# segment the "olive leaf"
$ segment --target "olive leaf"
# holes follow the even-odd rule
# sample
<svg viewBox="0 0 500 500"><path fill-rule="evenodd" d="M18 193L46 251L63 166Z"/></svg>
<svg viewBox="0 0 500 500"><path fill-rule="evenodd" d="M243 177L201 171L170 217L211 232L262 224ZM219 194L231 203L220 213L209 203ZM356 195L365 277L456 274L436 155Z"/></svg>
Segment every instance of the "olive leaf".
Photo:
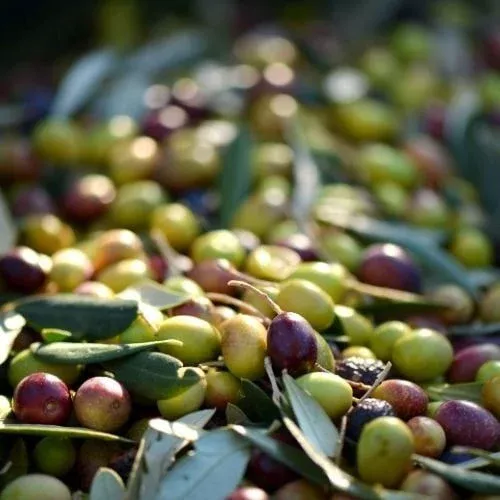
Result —
<svg viewBox="0 0 500 500"><path fill-rule="evenodd" d="M219 225L222 227L228 227L232 222L234 216L238 208L247 195L251 187L252 173L252 169L253 139L247 126L240 124L237 135L227 147L223 153L222 165L219 176L218 181L220 203L219 214Z"/></svg>
<svg viewBox="0 0 500 500"><path fill-rule="evenodd" d="M16 305L16 311L23 316L29 325L38 330L42 330L46 328L53 328L70 331L75 339L86 339L96 341L112 337L124 331L136 319L138 312L138 305L136 301L98 298L69 294L59 294L50 296L38 296L24 300Z"/></svg>
<svg viewBox="0 0 500 500"><path fill-rule="evenodd" d="M158 490L160 481L174 460L176 454L191 442L197 434L192 433L186 435L187 439L173 434L179 430L177 426L173 427L171 422L159 418L150 420L148 429L144 435L137 453L127 487L127 498L131 500L154 498ZM202 410L185 415L177 420L174 424L184 424L194 431L200 430L208 423L215 413L215 410Z"/></svg>
<svg viewBox="0 0 500 500"><path fill-rule="evenodd" d="M182 457L167 474L161 483L159 493L156 499L161 500L183 500L187 498L191 500L218 500L227 496L237 487L243 478L250 456L250 447L248 443L240 439L229 429L222 428L206 433L195 442L194 453Z"/></svg>
<svg viewBox="0 0 500 500"><path fill-rule="evenodd" d="M14 442L14 443L9 453L6 465L0 474L0 490L15 479L28 473L29 467L29 457L25 441L21 437Z"/></svg>
<svg viewBox="0 0 500 500"><path fill-rule="evenodd" d="M89 500L123 500L125 497L125 486L120 476L114 470L104 467L100 467L91 484L89 495Z"/></svg>
<svg viewBox="0 0 500 500"><path fill-rule="evenodd" d="M279 462L287 466L301 476L316 484L323 486L328 486L328 479L324 473L302 450L272 438L263 429L253 429L237 425L233 425L229 427L237 434Z"/></svg>
<svg viewBox="0 0 500 500"><path fill-rule="evenodd" d="M477 456L478 457L461 463L460 462L459 467L464 468L470 470L481 468L492 465L496 466L500 466L500 452L490 453L483 450L477 450L466 448L466 452ZM464 449L463 447L460 448Z"/></svg>
<svg viewBox="0 0 500 500"><path fill-rule="evenodd" d="M67 118L81 109L98 89L105 78L113 72L117 65L118 61L118 57L116 53L109 49L100 49L85 55L74 63L59 86L59 90L53 101L51 115L58 118Z"/></svg>
<svg viewBox="0 0 500 500"><path fill-rule="evenodd" d="M39 332L45 344L56 342L65 342L63 341L71 340L72 336L71 332L64 330L52 328L46 328Z"/></svg>
<svg viewBox="0 0 500 500"><path fill-rule="evenodd" d="M251 421L243 411L237 406L229 402L226 407L225 414L226 420L228 425L251 425Z"/></svg>
<svg viewBox="0 0 500 500"><path fill-rule="evenodd" d="M120 442L128 444L133 444L132 440L120 436L85 428L75 427L68 427L52 425L30 424L21 424L0 422L0 434L30 435L39 436L47 436L73 438L88 439L95 439L99 440Z"/></svg>
<svg viewBox="0 0 500 500"><path fill-rule="evenodd" d="M259 423L270 423L275 420L280 418L280 411L269 396L259 387L248 379L242 379L241 390L242 396L236 405L253 421Z"/></svg>
<svg viewBox="0 0 500 500"><path fill-rule="evenodd" d="M135 300L139 302L158 309L162 311L167 310L185 303L190 300L190 296L172 291L165 287L153 281L146 281L134 285L121 292L118 296L123 299Z"/></svg>
<svg viewBox="0 0 500 500"><path fill-rule="evenodd" d="M307 145L301 123L298 118L290 122L287 132L288 138L288 142L294 153L293 169L294 175L294 188L292 196L292 213L294 219L303 233L308 234L307 227L313 205L316 199L320 181L319 170Z"/></svg>
<svg viewBox="0 0 500 500"><path fill-rule="evenodd" d="M199 381L200 375L193 369L187 370L182 377L177 370L183 365L178 359L163 353L144 351L134 355L104 363L105 368L114 374L115 378L125 385L133 393L154 401L168 398L188 388Z"/></svg>
<svg viewBox="0 0 500 500"><path fill-rule="evenodd" d="M9 311L0 313L0 366L10 357L12 347L15 341L25 324L25 321L23 317L13 311Z"/></svg>
<svg viewBox="0 0 500 500"><path fill-rule="evenodd" d="M481 323L474 323L467 325L458 325L452 326L448 328L448 333L453 336L474 337L486 335L493 335L500 334L500 323L483 324Z"/></svg>
<svg viewBox="0 0 500 500"><path fill-rule="evenodd" d="M418 258L437 276L441 276L443 281L450 281L460 286L470 293L474 298L478 298L478 288L470 278L465 268L447 253L439 248L435 243L434 236L429 236L430 233L400 225L395 225L361 216L354 216L333 211L326 207L317 210L316 218L321 222L341 228L363 239L374 242L389 242L401 246L411 252Z"/></svg>
<svg viewBox="0 0 500 500"><path fill-rule="evenodd" d="M467 470L460 466L451 466L442 462L424 456L414 455L414 462L424 468L440 476L450 483L470 491L483 494L490 495L500 494L500 477L493 475L475 471Z"/></svg>
<svg viewBox="0 0 500 500"><path fill-rule="evenodd" d="M372 500L381 498L380 494L372 488L358 481L344 471L337 465L326 457L323 453L317 452L296 424L289 417L284 417L283 422L289 431L307 455L316 465L322 469L330 484L334 489L364 500Z"/></svg>
<svg viewBox="0 0 500 500"><path fill-rule="evenodd" d="M172 339L167 340L154 341L139 343L112 345L114 344L84 343L54 342L46 345L38 343L34 343L30 347L35 357L45 362L63 364L89 364L102 363L130 356L143 351L151 350L162 345L171 345L182 346L182 342Z"/></svg>
<svg viewBox="0 0 500 500"><path fill-rule="evenodd" d="M0 189L0 233L2 236L0 246L0 255L2 255L9 251L14 245L17 237L17 232L15 224L14 224L7 204L2 189Z"/></svg>
<svg viewBox="0 0 500 500"><path fill-rule="evenodd" d="M383 320L387 318L393 319L396 317L405 317L416 314L421 314L441 311L445 308L443 305L433 301L424 298L412 301L378 300L374 300L372 303L362 304L356 308L359 312L366 315L370 315L378 320Z"/></svg>
<svg viewBox="0 0 500 500"><path fill-rule="evenodd" d="M8 417L12 410L10 400L6 396L0 395L0 421L4 420Z"/></svg>
<svg viewBox="0 0 500 500"><path fill-rule="evenodd" d="M446 384L447 383L426 386L425 389L430 399L436 401L465 400L480 404L482 399L481 395L483 384L482 382L472 382L470 383Z"/></svg>
<svg viewBox="0 0 500 500"><path fill-rule="evenodd" d="M299 426L313 448L321 452L328 457L332 457L335 455L339 440L339 433L329 417L319 403L303 390L291 376L284 372L282 378L288 399L290 403Z"/></svg>

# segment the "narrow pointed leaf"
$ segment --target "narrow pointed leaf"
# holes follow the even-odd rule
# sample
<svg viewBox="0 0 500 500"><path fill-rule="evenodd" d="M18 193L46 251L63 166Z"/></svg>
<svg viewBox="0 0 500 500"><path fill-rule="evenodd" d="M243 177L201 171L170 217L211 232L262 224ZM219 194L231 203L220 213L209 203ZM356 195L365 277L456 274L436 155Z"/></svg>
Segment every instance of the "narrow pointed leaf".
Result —
<svg viewBox="0 0 500 500"><path fill-rule="evenodd" d="M321 452L328 457L335 456L339 438L339 434L336 428L322 407L308 394L303 390L291 376L285 373L282 378L288 398L299 426L313 448Z"/></svg>
<svg viewBox="0 0 500 500"><path fill-rule="evenodd" d="M113 299L99 299L79 295L67 294L34 297L23 301L15 307L17 312L23 316L29 325L38 330L42 330L46 328L53 328L70 331L75 339L85 338L89 340L97 341L112 337L124 331L136 319L138 312L138 305L136 301Z"/></svg>
<svg viewBox="0 0 500 500"><path fill-rule="evenodd" d="M246 197L251 186L253 141L250 132L246 126L240 124L237 136L227 147L223 155L223 161L221 170L219 176L219 186L220 208L219 218L221 227L228 227L231 223L236 212L242 202Z"/></svg>
<svg viewBox="0 0 500 500"><path fill-rule="evenodd" d="M123 500L125 497L125 486L120 476L114 470L103 467L99 469L92 482L89 494L89 500Z"/></svg>
<svg viewBox="0 0 500 500"><path fill-rule="evenodd" d="M469 336L474 337L486 335L495 335L500 333L500 323L496 323L486 324L477 323L475 324L463 325L459 325L453 326L448 329L448 333L453 336L457 336L467 337Z"/></svg>
<svg viewBox="0 0 500 500"><path fill-rule="evenodd" d="M158 309L162 311L181 305L190 300L190 296L182 294L172 291L165 287L153 281L148 281L131 286L118 295L124 299L136 300L147 305Z"/></svg>
<svg viewBox="0 0 500 500"><path fill-rule="evenodd" d="M63 342L72 339L72 333L65 330L50 328L44 328L40 333L44 343L48 344L55 342Z"/></svg>
<svg viewBox="0 0 500 500"><path fill-rule="evenodd" d="M497 465L495 464L500 464L500 452L490 453L484 452L489 456L480 455L476 458L458 464L459 467L467 469L472 470L489 466L492 464Z"/></svg>
<svg viewBox="0 0 500 500"><path fill-rule="evenodd" d="M226 497L236 488L243 478L250 455L250 446L245 441L238 438L228 429L219 429L206 434L195 443L195 452L185 456L179 460L162 481L157 500L183 500L188 498L192 500L219 500Z"/></svg>
<svg viewBox="0 0 500 500"><path fill-rule="evenodd" d="M241 387L242 397L238 402L237 405L252 421L259 423L271 423L272 421L280 418L280 412L270 397L261 389L255 384L247 379L243 379Z"/></svg>
<svg viewBox="0 0 500 500"><path fill-rule="evenodd" d="M290 125L288 132L289 137L288 141L294 153L293 171L294 173L294 189L292 197L292 211L294 219L298 224L302 231L307 233L306 227L310 217L312 208L315 201L320 183L320 177L318 168L310 151L307 145L300 120L294 120Z"/></svg>
<svg viewBox="0 0 500 500"><path fill-rule="evenodd" d="M113 441L133 444L132 440L119 436L85 428L35 424L19 424L0 422L0 434L32 435L37 436L44 436L63 437L85 439L94 439L106 441Z"/></svg>
<svg viewBox="0 0 500 500"><path fill-rule="evenodd" d="M0 366L10 357L12 347L17 337L25 324L24 318L14 312L11 311L0 313Z"/></svg>
<svg viewBox="0 0 500 500"><path fill-rule="evenodd" d="M54 100L51 113L53 117L62 118L67 118L82 108L97 90L105 78L111 74L115 69L118 62L118 57L112 50L106 49L101 49L93 52L76 61L65 77Z"/></svg>
<svg viewBox="0 0 500 500"><path fill-rule="evenodd" d="M105 368L109 371L132 392L154 401L168 398L195 384L199 379L199 374L193 370L186 371L182 378L177 371L183 364L174 357L158 352L150 352L144 351L128 357L104 363Z"/></svg>
<svg viewBox="0 0 500 500"><path fill-rule="evenodd" d="M2 255L11 249L14 245L16 240L17 234L16 226L14 225L10 211L7 204L3 193L0 188L0 233L2 237L0 241L0 255Z"/></svg>
<svg viewBox="0 0 500 500"><path fill-rule="evenodd" d="M247 416L239 407L231 403L228 403L225 413L226 420L228 425L247 425L251 424L251 420Z"/></svg>
<svg viewBox="0 0 500 500"><path fill-rule="evenodd" d="M484 460L486 464L499 468L500 466L500 452L494 453L486 451L481 449L466 447L458 446L454 446L451 451L459 454L463 453L475 456ZM463 466L462 462L459 466Z"/></svg>
<svg viewBox="0 0 500 500"><path fill-rule="evenodd" d="M457 486L473 492L488 495L496 495L500 494L500 476L465 469L459 466L451 466L442 462L426 457L416 455L413 460L423 468L427 469L443 478L447 481Z"/></svg>
<svg viewBox="0 0 500 500"><path fill-rule="evenodd" d="M230 428L236 433L273 458L293 470L298 474L312 482L321 486L328 486L329 482L326 476L319 466L314 463L303 451L287 444L276 440L267 435L263 430L252 429L238 425L235 425Z"/></svg>
<svg viewBox="0 0 500 500"><path fill-rule="evenodd" d="M45 345L36 343L31 345L31 349L34 355L39 359L48 363L69 364L90 364L101 363L130 356L143 351L148 351L153 349L162 345L172 345L181 346L182 342L175 340L165 340L161 341L154 341L148 342L116 345L110 344L88 343L55 342Z"/></svg>
<svg viewBox="0 0 500 500"><path fill-rule="evenodd" d="M425 387L425 389L430 399L437 401L462 400L465 400L481 404L482 396L481 396L483 384L482 382L474 382L470 383L448 384L438 384Z"/></svg>

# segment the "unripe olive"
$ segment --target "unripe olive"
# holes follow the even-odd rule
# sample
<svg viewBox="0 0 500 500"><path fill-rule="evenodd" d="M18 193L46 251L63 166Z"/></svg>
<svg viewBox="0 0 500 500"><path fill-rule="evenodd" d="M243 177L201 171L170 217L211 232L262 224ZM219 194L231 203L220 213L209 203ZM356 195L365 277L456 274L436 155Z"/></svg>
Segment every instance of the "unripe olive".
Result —
<svg viewBox="0 0 500 500"><path fill-rule="evenodd" d="M52 267L49 276L51 281L55 283L61 292L71 292L79 285L91 277L93 271L93 267L92 263L85 253L75 248L68 248L56 252L52 257Z"/></svg>
<svg viewBox="0 0 500 500"><path fill-rule="evenodd" d="M33 454L38 470L46 474L58 477L66 475L72 468L76 461L76 452L74 446L69 438L59 438L47 436L39 441L35 447Z"/></svg>
<svg viewBox="0 0 500 500"><path fill-rule="evenodd" d="M239 314L221 324L222 348L222 353L225 364L231 373L237 377L251 380L255 380L263 376L265 372L264 361L266 356L267 340L267 332L265 328L257 318L253 316L243 314Z"/></svg>
<svg viewBox="0 0 500 500"><path fill-rule="evenodd" d="M0 500L71 500L72 496L70 490L63 482L56 478L45 474L37 474L33 473L20 476L6 486L0 494Z"/></svg>
<svg viewBox="0 0 500 500"><path fill-rule="evenodd" d="M22 235L26 245L35 250L44 254L51 255L60 250L68 247L74 244L76 239L75 234L72 228L54 215L48 214L42 215L30 215L24 221L22 231Z"/></svg>
<svg viewBox="0 0 500 500"><path fill-rule="evenodd" d="M394 345L398 340L404 336L412 333L411 327L406 323L399 321L391 321L380 324L375 329L369 343L371 349L377 357L379 359L385 362L392 360L392 353Z"/></svg>
<svg viewBox="0 0 500 500"><path fill-rule="evenodd" d="M205 397L205 404L209 407L224 409L228 403L236 404L240 398L241 381L230 372L211 370L206 375L206 379L207 385Z"/></svg>
<svg viewBox="0 0 500 500"><path fill-rule="evenodd" d="M353 393L351 386L341 377L332 373L320 372L314 372L302 376L297 379L297 383L319 403L331 419L335 420L344 415L351 406Z"/></svg>
<svg viewBox="0 0 500 500"><path fill-rule="evenodd" d="M147 315L139 315L125 331L121 333L119 337L121 343L134 343L147 342L156 340L156 334L164 318L162 312L155 308L144 304L140 306L147 309Z"/></svg>
<svg viewBox="0 0 500 500"><path fill-rule="evenodd" d="M261 279L273 281L281 281L288 278L301 261L299 254L293 250L275 245L261 245L251 252L248 256L245 265L245 270L251 275Z"/></svg>
<svg viewBox="0 0 500 500"><path fill-rule="evenodd" d="M186 277L182 276L173 276L164 281L164 285L171 290L182 294L186 294L192 297L199 297L204 296L204 292L202 288L194 281Z"/></svg>
<svg viewBox="0 0 500 500"><path fill-rule="evenodd" d="M82 135L80 130L77 125L70 121L53 119L42 121L37 127L34 132L33 142L35 151L45 160L57 164L61 164L66 166L70 166L79 160L82 152Z"/></svg>
<svg viewBox="0 0 500 500"><path fill-rule="evenodd" d="M179 368L179 374L181 375L188 371L196 371L199 376L199 380L195 384L175 395L169 398L157 401L157 405L162 417L168 420L174 420L199 409L202 405L206 396L207 382L204 372L198 368Z"/></svg>
<svg viewBox="0 0 500 500"><path fill-rule="evenodd" d="M334 302L338 301L342 299L347 289L347 282L349 277L349 273L343 265L338 263L312 262L305 262L298 265L289 277L291 279L295 278L309 280L321 288L331 297Z"/></svg>
<svg viewBox="0 0 500 500"><path fill-rule="evenodd" d="M349 338L350 344L353 346L367 346L370 342L373 335L374 328L372 323L369 319L347 306L337 305L334 309L335 314L342 326L343 331Z"/></svg>
<svg viewBox="0 0 500 500"><path fill-rule="evenodd" d="M332 324L335 317L334 304L330 296L319 287L312 282L300 279L291 279L283 283L276 298L277 303L283 310L294 312L302 316L316 329L320 331L325 329Z"/></svg>
<svg viewBox="0 0 500 500"><path fill-rule="evenodd" d="M151 228L161 231L162 233L173 248L178 251L184 251L188 249L200 232L200 226L198 221L192 211L185 206L179 203L171 203L156 208L151 217Z"/></svg>
<svg viewBox="0 0 500 500"><path fill-rule="evenodd" d="M465 227L457 231L453 237L451 242L450 249L453 255L467 268L476 268L487 267L492 264L494 250L492 244L485 234L476 228Z"/></svg>
<svg viewBox="0 0 500 500"><path fill-rule="evenodd" d="M124 290L134 284L151 278L151 271L147 263L141 259L126 259L111 265L104 269L98 274L97 279L110 288L113 292L118 293Z"/></svg>
<svg viewBox="0 0 500 500"><path fill-rule="evenodd" d="M165 319L161 324L157 333L158 340L165 340L172 339L181 341L183 346L169 345L158 346L160 350L177 358L184 363L194 365L208 361L215 360L220 352L221 348L221 334L215 327L206 321L193 316L176 316Z"/></svg>
<svg viewBox="0 0 500 500"><path fill-rule="evenodd" d="M359 474L362 480L371 483L377 483L389 488L397 487L409 471L412 464L411 458L414 451L414 440L411 431L403 421L395 417L384 416L370 422L364 426L357 447L357 465Z"/></svg>
<svg viewBox="0 0 500 500"><path fill-rule="evenodd" d="M144 249L141 239L133 232L126 229L114 229L105 232L98 236L95 243L95 249L93 257L94 266L98 270L125 259L133 259L138 258L144 255Z"/></svg>
<svg viewBox="0 0 500 500"><path fill-rule="evenodd" d="M237 236L227 230L218 230L209 232L197 237L194 241L191 247L191 256L196 263L207 260L220 259L225 259L232 263L234 266L238 267L242 264L245 257L245 252L243 247Z"/></svg>

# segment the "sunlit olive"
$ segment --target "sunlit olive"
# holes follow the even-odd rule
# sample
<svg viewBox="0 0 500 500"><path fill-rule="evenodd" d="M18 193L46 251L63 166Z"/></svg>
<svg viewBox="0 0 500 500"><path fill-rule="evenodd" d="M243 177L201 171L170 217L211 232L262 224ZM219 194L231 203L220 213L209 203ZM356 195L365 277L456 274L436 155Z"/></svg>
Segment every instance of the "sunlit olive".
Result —
<svg viewBox="0 0 500 500"><path fill-rule="evenodd" d="M245 253L244 249L236 235L227 230L215 230L197 237L194 241L191 247L191 256L195 262L199 263L206 260L219 259L226 259L236 266L240 266L245 258Z"/></svg>
<svg viewBox="0 0 500 500"><path fill-rule="evenodd" d="M68 247L74 244L76 237L72 228L56 216L49 214L43 215L32 215L27 217L24 221L22 229L22 235L23 239L28 246L39 252L46 254L51 255L57 251Z"/></svg>
<svg viewBox="0 0 500 500"><path fill-rule="evenodd" d="M109 287L113 292L118 293L130 286L134 284L147 279L151 279L151 272L146 262L141 259L126 259L111 265L102 270L97 277L98 280Z"/></svg>
<svg viewBox="0 0 500 500"><path fill-rule="evenodd" d="M269 245L261 245L249 254L246 261L245 266L246 271L256 277L263 279L275 281L281 281L289 277L301 261L299 254L294 251L284 247Z"/></svg>

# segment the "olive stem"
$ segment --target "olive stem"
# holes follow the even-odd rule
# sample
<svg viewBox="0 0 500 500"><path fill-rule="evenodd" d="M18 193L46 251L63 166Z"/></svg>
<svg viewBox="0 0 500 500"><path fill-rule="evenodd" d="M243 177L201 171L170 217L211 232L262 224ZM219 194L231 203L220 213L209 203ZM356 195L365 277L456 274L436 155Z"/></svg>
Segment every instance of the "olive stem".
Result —
<svg viewBox="0 0 500 500"><path fill-rule="evenodd" d="M179 256L175 250L171 246L167 239L162 232L157 229L152 229L150 233L151 238L154 242L159 250L162 257L164 258L168 265L167 268L167 277L178 276L182 275L182 272L176 262Z"/></svg>
<svg viewBox="0 0 500 500"><path fill-rule="evenodd" d="M411 303L419 303L425 298L420 295L395 289L380 287L359 282L358 280L351 278L347 283L348 288L366 295L377 298L402 302L400 301Z"/></svg>
<svg viewBox="0 0 500 500"><path fill-rule="evenodd" d="M279 409L281 406L282 393L279 388L272 368L272 364L270 358L266 357L264 361L265 370L271 384L272 390L272 400Z"/></svg>
<svg viewBox="0 0 500 500"><path fill-rule="evenodd" d="M337 465L339 465L342 457L343 448L345 440L347 423L347 414L342 417L342 418L341 422L337 449L335 455L334 460Z"/></svg>
<svg viewBox="0 0 500 500"><path fill-rule="evenodd" d="M256 308L245 302L225 294L218 293L214 292L209 292L205 295L214 302L221 303L239 308L240 310L245 312L249 314L257 316L265 322L266 326L270 323L270 319L266 316L260 311Z"/></svg>
<svg viewBox="0 0 500 500"><path fill-rule="evenodd" d="M263 298L276 313L276 314L280 314L284 311L264 292L260 290L254 286L246 282L237 280L232 280L228 282L228 286L233 286L250 290L258 295Z"/></svg>

